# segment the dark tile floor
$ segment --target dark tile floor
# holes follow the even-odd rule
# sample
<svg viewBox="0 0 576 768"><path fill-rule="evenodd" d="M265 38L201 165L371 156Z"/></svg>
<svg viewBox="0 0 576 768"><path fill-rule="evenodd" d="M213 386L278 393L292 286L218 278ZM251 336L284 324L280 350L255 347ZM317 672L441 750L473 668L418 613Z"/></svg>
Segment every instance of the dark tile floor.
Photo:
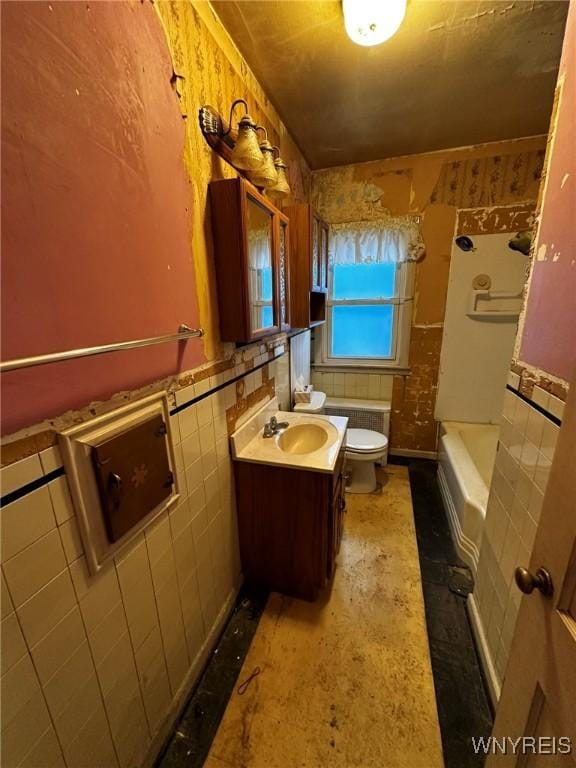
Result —
<svg viewBox="0 0 576 768"><path fill-rule="evenodd" d="M430 649L446 768L477 768L483 765L484 758L473 753L471 736L490 735L493 718L465 605L466 594L471 590L472 583L468 569L459 559L453 545L436 478L436 462L422 460L404 461L409 469L423 586Z"/></svg>
<svg viewBox="0 0 576 768"><path fill-rule="evenodd" d="M465 597L472 587L469 572L456 554L436 481L436 462L421 460L400 461L408 467L412 493L433 673L446 768L478 768L483 765L483 758L473 753L470 736L488 735L492 727L492 715L465 607ZM156 763L156 768L201 768L207 755L253 637L268 596L242 590L234 611L181 718L171 739Z"/></svg>
<svg viewBox="0 0 576 768"><path fill-rule="evenodd" d="M268 595L243 589L240 593L233 612L201 677L185 708L174 734L156 763L156 768L202 768L231 694L265 606Z"/></svg>

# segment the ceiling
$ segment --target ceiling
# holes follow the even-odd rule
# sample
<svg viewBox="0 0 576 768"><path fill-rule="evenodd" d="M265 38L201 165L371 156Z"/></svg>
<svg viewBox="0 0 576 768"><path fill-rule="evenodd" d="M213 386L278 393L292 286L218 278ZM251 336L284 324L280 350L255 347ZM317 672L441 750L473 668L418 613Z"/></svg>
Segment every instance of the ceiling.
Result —
<svg viewBox="0 0 576 768"><path fill-rule="evenodd" d="M337 0L212 0L212 5L278 111L313 169L546 133L560 56L568 2L440 0L409 0L406 18L396 36L379 46L365 48L351 43L344 30L341 3Z"/></svg>

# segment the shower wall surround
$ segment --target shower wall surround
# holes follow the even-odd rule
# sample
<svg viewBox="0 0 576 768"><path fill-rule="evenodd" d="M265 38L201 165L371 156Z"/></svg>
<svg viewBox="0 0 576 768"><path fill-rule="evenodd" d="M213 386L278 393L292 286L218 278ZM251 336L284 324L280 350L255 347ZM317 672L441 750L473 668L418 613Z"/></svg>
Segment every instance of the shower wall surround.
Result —
<svg viewBox="0 0 576 768"><path fill-rule="evenodd" d="M54 766L123 768L148 764L159 749L214 644L235 597L241 578L232 465L227 437L253 408L278 392L287 395L289 388L285 338L245 348L233 357L181 377L182 385L170 393L171 419L181 497L177 506L157 518L94 577L90 578L58 446L52 445L36 453L33 439L19 441L19 459L2 468L2 623L2 753L4 765L31 768Z"/></svg>

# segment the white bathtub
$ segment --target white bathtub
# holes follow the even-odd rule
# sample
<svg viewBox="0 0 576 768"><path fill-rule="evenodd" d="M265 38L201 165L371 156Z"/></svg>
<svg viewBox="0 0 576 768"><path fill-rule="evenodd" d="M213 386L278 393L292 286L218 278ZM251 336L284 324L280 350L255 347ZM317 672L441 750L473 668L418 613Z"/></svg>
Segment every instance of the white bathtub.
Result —
<svg viewBox="0 0 576 768"><path fill-rule="evenodd" d="M498 441L499 427L495 425L457 422L442 422L438 456L438 481L456 547L461 557L470 567L475 576L476 571L490 485Z"/></svg>

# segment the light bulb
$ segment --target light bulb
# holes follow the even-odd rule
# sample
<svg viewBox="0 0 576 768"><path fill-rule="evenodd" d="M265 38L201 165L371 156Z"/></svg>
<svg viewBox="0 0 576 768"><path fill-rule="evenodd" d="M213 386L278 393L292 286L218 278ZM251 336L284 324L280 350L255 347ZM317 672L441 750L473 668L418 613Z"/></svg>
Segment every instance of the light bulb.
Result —
<svg viewBox="0 0 576 768"><path fill-rule="evenodd" d="M406 0L342 0L343 9L346 32L353 42L363 46L372 46L380 44L392 37L399 28L405 16L406 10Z"/></svg>

